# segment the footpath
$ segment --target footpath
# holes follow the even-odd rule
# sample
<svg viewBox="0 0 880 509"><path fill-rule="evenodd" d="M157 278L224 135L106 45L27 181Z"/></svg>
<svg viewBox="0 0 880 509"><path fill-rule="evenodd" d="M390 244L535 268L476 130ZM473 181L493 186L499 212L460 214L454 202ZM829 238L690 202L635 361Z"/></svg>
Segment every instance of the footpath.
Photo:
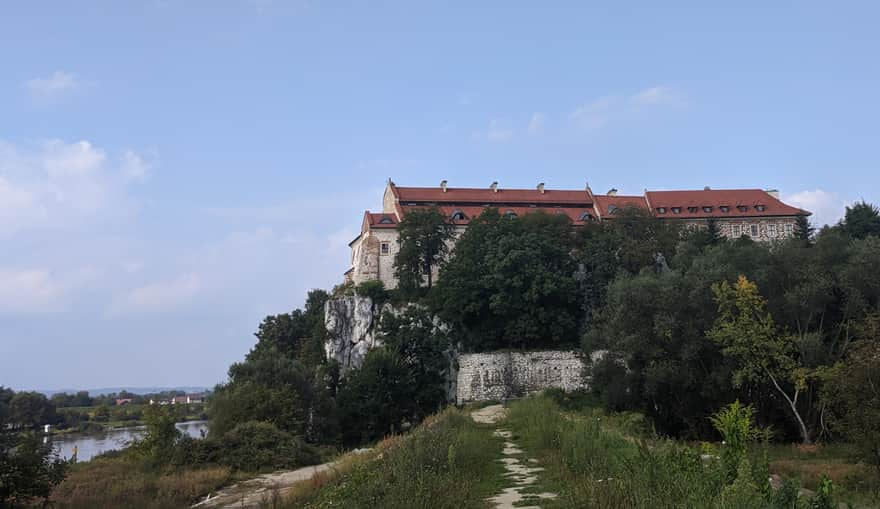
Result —
<svg viewBox="0 0 880 509"><path fill-rule="evenodd" d="M500 437L505 440L502 455L497 461L503 463L506 471L504 475L509 485L498 494L488 500L496 509L541 509L539 503L543 500L552 499L558 496L553 493L522 493L538 481L538 473L545 469L536 465L538 460L529 457L514 443L511 432L499 426L494 430L494 435ZM475 422L485 424L496 424L506 416L506 409L501 405L491 405L475 411L470 414ZM531 504L526 506L520 505L524 502Z"/></svg>

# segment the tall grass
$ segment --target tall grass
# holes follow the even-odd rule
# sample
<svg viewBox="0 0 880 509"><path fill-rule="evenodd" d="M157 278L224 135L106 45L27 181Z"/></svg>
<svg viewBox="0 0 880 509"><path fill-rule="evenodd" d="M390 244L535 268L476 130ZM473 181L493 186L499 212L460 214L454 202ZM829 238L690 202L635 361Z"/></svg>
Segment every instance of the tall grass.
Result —
<svg viewBox="0 0 880 509"><path fill-rule="evenodd" d="M492 436L490 428L478 426L463 411L448 409L438 415L425 420L423 424L406 436L394 437L381 443L374 460L355 461L343 468L344 472L334 477L320 479L322 486L318 489L295 490L285 507L318 509L344 507L348 509L404 509L435 508L439 509L484 508L486 498L493 495L501 478L502 466L495 460L500 457L501 442Z"/></svg>
<svg viewBox="0 0 880 509"><path fill-rule="evenodd" d="M230 478L230 469L226 467L193 468L158 471L151 470L125 457L98 457L88 462L75 465L70 471L68 476L53 492L51 497L52 507L60 509L114 509L118 508L137 509L162 509L188 506L202 496L226 483Z"/></svg>

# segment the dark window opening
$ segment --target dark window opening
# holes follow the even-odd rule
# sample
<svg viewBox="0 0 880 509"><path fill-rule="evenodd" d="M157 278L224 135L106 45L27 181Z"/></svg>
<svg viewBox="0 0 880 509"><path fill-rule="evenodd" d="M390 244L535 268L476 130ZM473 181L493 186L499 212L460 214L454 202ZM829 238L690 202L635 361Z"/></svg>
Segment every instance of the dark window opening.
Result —
<svg viewBox="0 0 880 509"><path fill-rule="evenodd" d="M666 213L666 208L664 207L658 207L657 209L658 213L662 214Z"/></svg>
<svg viewBox="0 0 880 509"><path fill-rule="evenodd" d="M711 213L713 211L713 207L709 206L704 206L703 209L703 211L707 213Z"/></svg>
<svg viewBox="0 0 880 509"><path fill-rule="evenodd" d="M672 209L671 209L674 214L678 214L681 212L681 208L679 207L672 207Z"/></svg>
<svg viewBox="0 0 880 509"><path fill-rule="evenodd" d="M725 213L729 212L729 207L727 206L721 206L719 207L721 212Z"/></svg>
<svg viewBox="0 0 880 509"><path fill-rule="evenodd" d="M379 224L393 224L393 220L391 218L387 217L382 217L379 222Z"/></svg>
<svg viewBox="0 0 880 509"><path fill-rule="evenodd" d="M692 206L690 207L688 207L688 212L691 213L695 213L698 211L698 207Z"/></svg>

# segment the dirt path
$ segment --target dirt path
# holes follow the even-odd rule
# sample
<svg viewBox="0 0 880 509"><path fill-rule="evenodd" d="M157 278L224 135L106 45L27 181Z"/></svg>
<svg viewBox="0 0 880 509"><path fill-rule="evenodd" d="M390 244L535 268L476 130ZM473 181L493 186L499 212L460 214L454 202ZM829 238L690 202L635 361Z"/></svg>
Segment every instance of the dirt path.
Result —
<svg viewBox="0 0 880 509"><path fill-rule="evenodd" d="M204 509L254 509L262 507L272 507L277 503L281 501L294 484L310 479L319 473L333 469L339 462L335 461L306 467L290 471L282 471L261 475L251 479L237 483L210 494L202 501L190 507ZM362 454L370 451L370 449L359 449L352 452L356 454Z"/></svg>
<svg viewBox="0 0 880 509"><path fill-rule="evenodd" d="M539 505L519 506L515 505L524 501L534 504L538 503L542 500L556 498L556 493L521 493L527 488L535 484L538 480L537 474L544 469L535 465L537 460L526 457L525 453L512 440L512 433L498 426L493 434L505 440L502 455L498 460L504 464L506 471L505 476L510 482L510 486L506 487L497 495L487 500L498 509L540 509ZM471 416L476 423L494 424L506 417L506 409L499 405L492 405L472 412Z"/></svg>

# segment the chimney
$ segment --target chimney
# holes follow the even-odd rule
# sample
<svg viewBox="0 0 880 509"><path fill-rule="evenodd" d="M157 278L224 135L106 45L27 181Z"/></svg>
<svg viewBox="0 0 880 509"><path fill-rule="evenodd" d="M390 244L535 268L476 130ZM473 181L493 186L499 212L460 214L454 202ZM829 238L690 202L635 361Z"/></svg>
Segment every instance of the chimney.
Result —
<svg viewBox="0 0 880 509"><path fill-rule="evenodd" d="M490 185L490 188L494 194L498 192L498 183L499 182L495 181Z"/></svg>
<svg viewBox="0 0 880 509"><path fill-rule="evenodd" d="M443 193L447 192L447 180L442 180L440 184L440 187Z"/></svg>
<svg viewBox="0 0 880 509"><path fill-rule="evenodd" d="M610 196L616 196L618 191L616 188L612 188L608 190L607 195Z"/></svg>
<svg viewBox="0 0 880 509"><path fill-rule="evenodd" d="M704 189L704 191L710 191L711 189L711 187L709 186L705 186Z"/></svg>
<svg viewBox="0 0 880 509"><path fill-rule="evenodd" d="M545 184L542 182L537 185L537 189L540 194L544 194L545 190Z"/></svg>
<svg viewBox="0 0 880 509"><path fill-rule="evenodd" d="M765 191L765 192L774 198L778 200L780 199L780 195L778 190L776 189L769 189Z"/></svg>

